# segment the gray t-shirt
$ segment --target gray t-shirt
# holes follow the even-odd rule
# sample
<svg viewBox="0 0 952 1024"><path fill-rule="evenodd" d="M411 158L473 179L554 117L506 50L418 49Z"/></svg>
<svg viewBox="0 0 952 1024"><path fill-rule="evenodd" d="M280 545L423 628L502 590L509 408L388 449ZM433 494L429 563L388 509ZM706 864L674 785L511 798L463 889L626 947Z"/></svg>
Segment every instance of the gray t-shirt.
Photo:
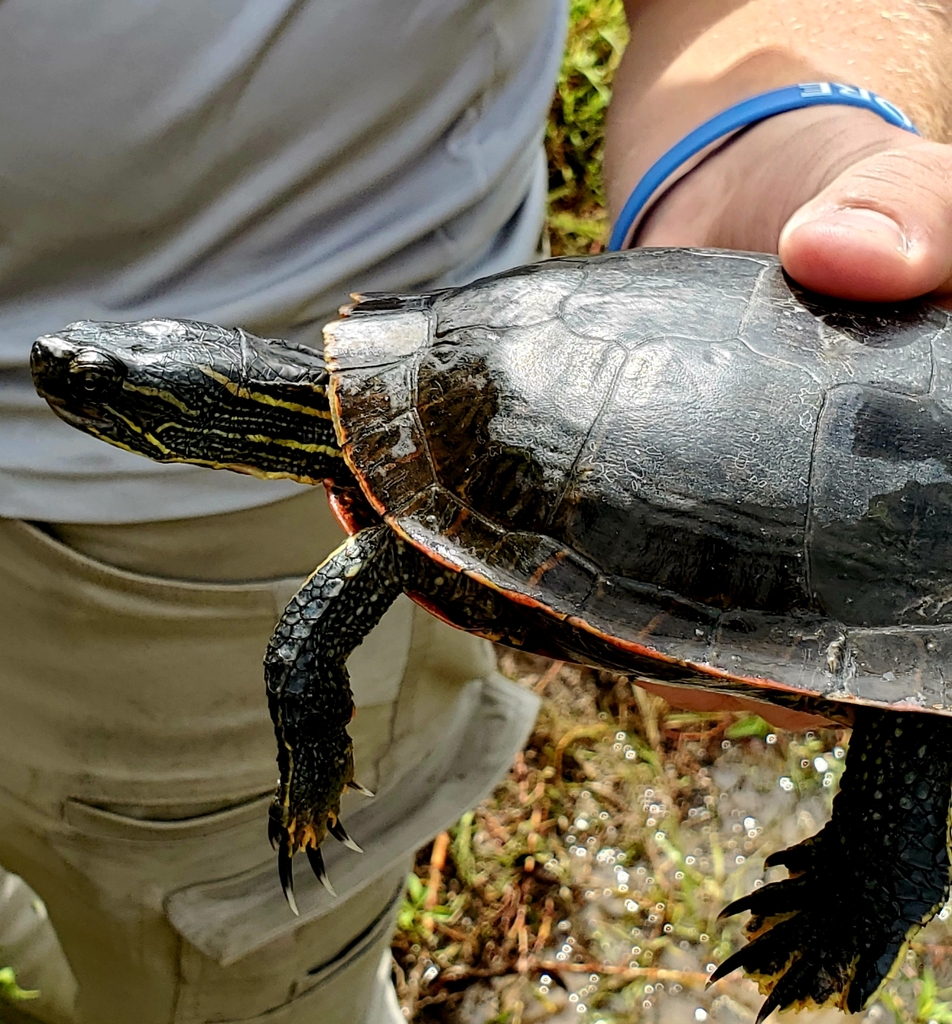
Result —
<svg viewBox="0 0 952 1024"><path fill-rule="evenodd" d="M296 490L290 482L265 482L183 466L159 466L86 437L56 420L31 389L26 361L33 338L77 319L129 320L162 315L203 319L317 343L321 324L351 291L420 288L467 279L529 259L539 238L546 183L539 142L564 40L565 0L209 0L4 0L0 5L0 516L67 522L128 522L202 515L266 503Z"/></svg>

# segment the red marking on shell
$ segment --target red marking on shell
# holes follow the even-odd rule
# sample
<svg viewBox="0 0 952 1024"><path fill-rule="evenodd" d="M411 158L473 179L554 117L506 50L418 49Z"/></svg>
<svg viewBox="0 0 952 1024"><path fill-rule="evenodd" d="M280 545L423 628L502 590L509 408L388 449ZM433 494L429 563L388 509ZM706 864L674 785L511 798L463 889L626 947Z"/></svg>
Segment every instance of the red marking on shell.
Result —
<svg viewBox="0 0 952 1024"><path fill-rule="evenodd" d="M346 501L340 493L334 490L334 482L328 479L323 481L331 511L338 523L346 533L352 535L358 532L359 528L353 515L350 503Z"/></svg>
<svg viewBox="0 0 952 1024"><path fill-rule="evenodd" d="M370 507L363 492L354 486L342 487L333 480L324 481L331 510L338 522L347 533L353 535L368 527L380 524L379 520Z"/></svg>
<svg viewBox="0 0 952 1024"><path fill-rule="evenodd" d="M567 557L568 552L564 550L560 550L553 555L539 566L530 578L528 584L534 587L540 585L546 573L562 562Z"/></svg>
<svg viewBox="0 0 952 1024"><path fill-rule="evenodd" d="M459 572L501 594L516 604L540 610L555 620L567 623L602 639L606 644L650 660L685 668L698 677L709 679L714 686L720 681L791 694L799 697L816 698L826 703L880 707L901 711L936 713L952 717L952 709L934 709L903 701L890 704L872 701L846 694L827 695L817 690L792 686L770 678L732 673L714 666L678 659L635 641L628 641L608 633L581 617L560 612L541 601L521 592L502 587L481 573L450 562L407 534L393 516L384 518L404 540L436 563L455 572ZM423 608L451 626L462 629L442 611L420 596L410 594L411 598ZM497 635L476 633L496 641ZM703 682L689 685L695 689L703 688Z"/></svg>

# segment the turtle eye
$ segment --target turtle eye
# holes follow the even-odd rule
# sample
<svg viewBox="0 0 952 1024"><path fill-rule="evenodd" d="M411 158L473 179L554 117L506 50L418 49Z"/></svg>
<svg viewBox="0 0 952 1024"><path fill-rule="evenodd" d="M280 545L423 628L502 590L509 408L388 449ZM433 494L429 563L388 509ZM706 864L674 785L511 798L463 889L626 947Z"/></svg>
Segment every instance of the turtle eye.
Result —
<svg viewBox="0 0 952 1024"><path fill-rule="evenodd" d="M119 360L106 353L91 349L83 349L71 361L69 369L70 378L74 388L87 398L104 398L120 388L125 375L124 367Z"/></svg>

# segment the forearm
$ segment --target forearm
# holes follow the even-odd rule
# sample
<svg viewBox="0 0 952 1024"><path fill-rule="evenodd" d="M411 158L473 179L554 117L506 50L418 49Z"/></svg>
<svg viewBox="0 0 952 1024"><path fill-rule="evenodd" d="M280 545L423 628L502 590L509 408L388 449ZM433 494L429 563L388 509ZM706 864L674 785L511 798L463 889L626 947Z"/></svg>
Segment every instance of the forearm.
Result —
<svg viewBox="0 0 952 1024"><path fill-rule="evenodd" d="M631 41L615 80L615 92L609 119L606 176L610 205L616 213L639 176L670 146L706 118L751 94L807 80L833 80L864 86L887 97L908 114L926 137L945 142L952 138L952 0L835 0L825 3L808 0L628 0ZM880 126L873 125L869 133L875 137ZM874 115L856 112L857 116L874 119Z"/></svg>

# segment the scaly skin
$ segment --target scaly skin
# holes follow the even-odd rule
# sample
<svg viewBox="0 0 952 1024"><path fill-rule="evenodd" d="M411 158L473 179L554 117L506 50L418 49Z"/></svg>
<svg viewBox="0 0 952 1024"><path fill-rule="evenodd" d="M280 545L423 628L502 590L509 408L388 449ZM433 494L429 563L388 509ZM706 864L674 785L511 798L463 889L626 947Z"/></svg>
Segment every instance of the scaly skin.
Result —
<svg viewBox="0 0 952 1024"><path fill-rule="evenodd" d="M748 910L753 914L746 928L751 941L722 964L711 977L715 981L739 967L756 979L767 998L757 1017L758 1024L775 1008L834 1005L853 1013L862 1010L893 970L907 942L937 911L948 896L950 881L948 826L952 764L952 720L927 714L897 714L860 706L857 711L847 762L830 821L818 835L768 858L765 866L786 865L792 877L766 886L726 907L722 917Z"/></svg>
<svg viewBox="0 0 952 1024"><path fill-rule="evenodd" d="M376 526L350 537L321 565L289 603L274 632L265 657L266 688L278 746L279 783L269 816L269 836L278 853L280 879L286 896L295 913L291 859L296 851L304 849L318 878L333 893L325 871L320 847L328 833L357 850L339 820L341 795L346 787L363 788L354 783L353 745L346 728L353 716L354 704L345 662L348 656L378 622L402 589L390 550L396 545L387 526Z"/></svg>

